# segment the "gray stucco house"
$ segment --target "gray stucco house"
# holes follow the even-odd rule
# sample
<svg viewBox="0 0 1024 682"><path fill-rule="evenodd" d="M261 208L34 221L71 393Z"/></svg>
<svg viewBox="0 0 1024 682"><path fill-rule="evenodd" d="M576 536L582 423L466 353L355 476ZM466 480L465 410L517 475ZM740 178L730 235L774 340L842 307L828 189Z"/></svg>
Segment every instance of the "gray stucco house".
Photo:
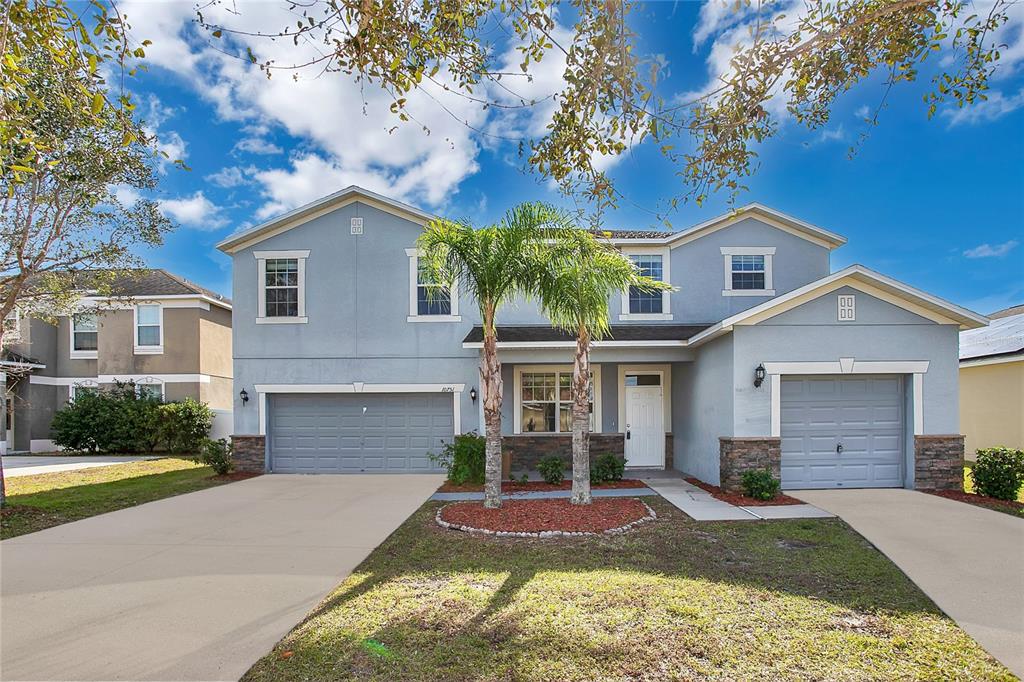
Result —
<svg viewBox="0 0 1024 682"><path fill-rule="evenodd" d="M841 236L754 203L677 233L612 231L610 238L648 274L672 283L678 290L650 295L628 290L610 300L614 337L594 344L593 451L623 453L630 467L673 468L734 489L743 469L770 466L788 488L897 486L935 488L960 485L963 445L958 422L958 332L987 324L984 317L857 265L831 273L830 252L846 243ZM426 454L457 433L480 429L482 422L478 367L481 336L475 302L454 291L436 298L425 295L432 283L419 280L415 241L431 214L354 186L228 238L217 246L233 258L235 416L236 455L242 467L275 472L407 472L432 470ZM569 453L568 388L573 339L551 328L532 304L500 311L499 345L504 387L504 449L509 470L527 470L543 453Z"/></svg>

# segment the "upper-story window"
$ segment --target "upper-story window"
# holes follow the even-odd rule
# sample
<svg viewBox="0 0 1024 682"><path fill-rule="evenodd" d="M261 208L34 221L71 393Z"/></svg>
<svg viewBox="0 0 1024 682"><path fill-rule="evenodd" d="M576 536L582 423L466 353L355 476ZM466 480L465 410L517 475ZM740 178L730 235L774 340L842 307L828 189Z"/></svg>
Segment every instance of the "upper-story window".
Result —
<svg viewBox="0 0 1024 682"><path fill-rule="evenodd" d="M254 251L258 267L258 286L257 323L307 323L305 308L305 269L309 251Z"/></svg>
<svg viewBox="0 0 1024 682"><path fill-rule="evenodd" d="M631 287L623 294L621 320L672 320L669 302L670 291L648 291L635 287ZM669 282L669 266L670 260L668 248L659 248L643 251L627 252L628 256L636 265L641 275L663 282Z"/></svg>
<svg viewBox="0 0 1024 682"><path fill-rule="evenodd" d="M771 296L775 294L772 278L772 262L775 251L775 247L722 247L721 251L725 261L725 279L723 295L730 296Z"/></svg>
<svg viewBox="0 0 1024 682"><path fill-rule="evenodd" d="M77 313L72 315L71 322L71 358L76 359L92 359L97 357L98 341L98 321L95 313Z"/></svg>
<svg viewBox="0 0 1024 682"><path fill-rule="evenodd" d="M139 354L158 354L163 352L163 318L162 307L158 304L140 304L135 307L135 344L134 353Z"/></svg>
<svg viewBox="0 0 1024 682"><path fill-rule="evenodd" d="M405 249L409 262L409 309L408 322L456 322L461 320L458 309L459 305L456 285L449 286L430 280L420 262L417 249Z"/></svg>

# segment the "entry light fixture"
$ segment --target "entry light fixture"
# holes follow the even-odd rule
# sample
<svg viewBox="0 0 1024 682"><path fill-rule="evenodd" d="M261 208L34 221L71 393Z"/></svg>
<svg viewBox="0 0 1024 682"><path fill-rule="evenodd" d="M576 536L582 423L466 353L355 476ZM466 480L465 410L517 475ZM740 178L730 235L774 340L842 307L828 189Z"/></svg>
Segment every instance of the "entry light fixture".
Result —
<svg viewBox="0 0 1024 682"><path fill-rule="evenodd" d="M244 388L240 391L239 396L242 402L243 406L248 402L249 398L247 391Z"/></svg>
<svg viewBox="0 0 1024 682"><path fill-rule="evenodd" d="M470 389L469 395L474 405L477 400L478 396L477 389L474 387Z"/></svg>
<svg viewBox="0 0 1024 682"><path fill-rule="evenodd" d="M759 364L755 370L754 387L760 387L764 381L766 374L765 368L763 364Z"/></svg>

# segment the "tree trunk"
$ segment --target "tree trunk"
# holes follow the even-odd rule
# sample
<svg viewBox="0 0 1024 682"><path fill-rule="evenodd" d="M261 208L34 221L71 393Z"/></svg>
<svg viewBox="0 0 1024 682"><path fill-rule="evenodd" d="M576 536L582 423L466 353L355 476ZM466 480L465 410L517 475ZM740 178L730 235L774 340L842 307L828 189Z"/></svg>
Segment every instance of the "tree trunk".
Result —
<svg viewBox="0 0 1024 682"><path fill-rule="evenodd" d="M592 502L589 476L590 464L590 388L591 378L589 353L590 339L586 329L582 326L578 332L573 370L572 397L572 450L573 470L571 504L589 504Z"/></svg>
<svg viewBox="0 0 1024 682"><path fill-rule="evenodd" d="M502 506L501 495L502 464L501 441L501 418L502 386L501 369L497 354L496 340L493 309L485 309L483 349L480 364L484 413L485 447L485 495L484 506L488 508L498 508Z"/></svg>

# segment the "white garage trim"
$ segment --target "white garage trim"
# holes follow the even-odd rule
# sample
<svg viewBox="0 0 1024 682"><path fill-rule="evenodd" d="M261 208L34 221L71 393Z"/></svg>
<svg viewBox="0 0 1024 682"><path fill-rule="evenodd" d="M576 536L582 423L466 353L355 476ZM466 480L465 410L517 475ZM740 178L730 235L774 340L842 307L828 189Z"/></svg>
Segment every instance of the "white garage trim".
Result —
<svg viewBox="0 0 1024 682"><path fill-rule="evenodd" d="M763 365L770 381L770 437L781 437L781 376L786 375L833 375L868 374L913 374L912 393L914 435L923 435L923 374L928 371L929 361L858 361L854 358L841 358L836 361L784 362L765 362Z"/></svg>
<svg viewBox="0 0 1024 682"><path fill-rule="evenodd" d="M257 394L256 400L259 412L259 435L266 435L266 422L267 396L271 394L304 393L453 393L453 420L455 436L461 433L461 412L460 407L462 393L465 389L465 384L461 383L442 384L438 383L422 384L393 384L354 382L346 384L255 384L254 388Z"/></svg>

